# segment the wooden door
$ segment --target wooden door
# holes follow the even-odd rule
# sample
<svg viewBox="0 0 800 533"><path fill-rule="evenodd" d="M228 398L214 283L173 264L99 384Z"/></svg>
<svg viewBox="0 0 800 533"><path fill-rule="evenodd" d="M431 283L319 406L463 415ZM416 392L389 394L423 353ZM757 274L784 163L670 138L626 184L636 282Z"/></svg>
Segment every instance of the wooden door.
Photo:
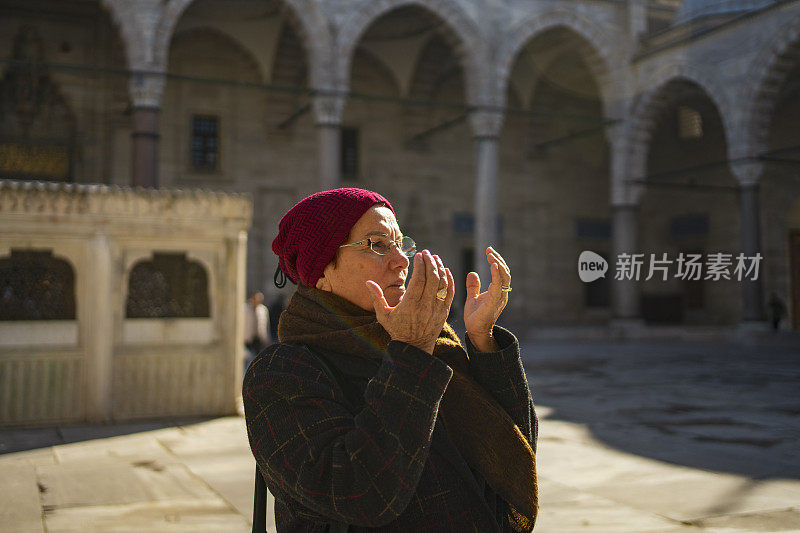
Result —
<svg viewBox="0 0 800 533"><path fill-rule="evenodd" d="M792 231L790 234L790 277L791 283L792 305L793 327L796 330L800 330L800 231Z"/></svg>

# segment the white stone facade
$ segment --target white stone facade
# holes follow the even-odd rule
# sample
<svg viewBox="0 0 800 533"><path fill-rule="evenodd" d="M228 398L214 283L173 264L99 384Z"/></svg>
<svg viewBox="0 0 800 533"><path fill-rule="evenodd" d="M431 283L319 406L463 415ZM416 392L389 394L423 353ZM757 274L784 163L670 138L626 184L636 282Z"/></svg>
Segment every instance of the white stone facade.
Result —
<svg viewBox="0 0 800 533"><path fill-rule="evenodd" d="M49 320L0 320L0 426L10 425L116 421L156 417L225 414L235 413L243 362L243 312L246 235L251 215L251 200L245 196L193 191L148 191L98 185L0 181L0 260L8 261L18 252L37 251L65 265L74 281L65 297L74 301L74 314ZM132 270L161 253L186 255L186 264L196 264L204 273L204 286L199 288L207 300L207 312L198 317L132 318L129 313ZM12 279L27 275L23 271L3 277L0 302L10 306L21 284ZM58 283L33 273L29 283Z"/></svg>
<svg viewBox="0 0 800 533"><path fill-rule="evenodd" d="M51 75L74 113L79 144L72 180L128 185L152 157L160 186L188 188L200 187L252 193L255 204L247 262L248 288L265 290L268 300L279 292L270 286L276 262L269 248L281 214L306 194L341 183L379 190L394 202L402 226L423 246L437 250L461 277L471 268L474 251L492 243L506 255L515 275L508 320L533 328L547 324L597 324L647 317L649 301L678 301L680 324L729 325L765 319L768 296L774 291L788 304L791 322L798 326L798 260L792 251L800 191L796 146L800 145L797 81L800 67L800 1L717 2L662 2L658 32L646 3L587 0L167 0L99 0L95 2L5 1L0 2L3 13L0 49L10 50L22 25L38 27ZM586 248L613 257L626 250L675 256L682 251L731 252L760 250L765 259L759 285L720 281L687 288L677 280L609 284L610 300L597 306L576 274L577 255ZM215 115L220 123L218 169L200 172L190 165L191 116ZM340 127L358 130L357 180L340 181ZM701 112L702 136L696 139L676 137L675 117L682 106ZM157 109L158 125L150 128L133 123L139 109ZM678 228L684 220L702 221L686 235ZM754 202L745 201L741 190L755 190ZM88 66L86 71L70 70L63 65Z"/></svg>

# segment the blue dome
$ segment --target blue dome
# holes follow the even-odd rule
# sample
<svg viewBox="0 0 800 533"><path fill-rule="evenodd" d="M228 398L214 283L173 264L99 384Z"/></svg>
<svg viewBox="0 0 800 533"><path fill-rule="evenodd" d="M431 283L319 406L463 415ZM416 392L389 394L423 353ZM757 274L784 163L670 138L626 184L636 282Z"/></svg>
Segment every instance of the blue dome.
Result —
<svg viewBox="0 0 800 533"><path fill-rule="evenodd" d="M734 14L763 8L775 3L775 0L684 0L676 16L675 23L680 24L708 16L715 15Z"/></svg>

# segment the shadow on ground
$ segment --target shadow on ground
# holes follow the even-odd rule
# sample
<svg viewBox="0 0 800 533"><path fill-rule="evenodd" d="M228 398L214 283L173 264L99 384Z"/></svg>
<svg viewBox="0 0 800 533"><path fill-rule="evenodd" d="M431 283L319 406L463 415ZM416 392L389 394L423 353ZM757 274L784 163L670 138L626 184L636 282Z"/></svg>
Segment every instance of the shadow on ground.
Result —
<svg viewBox="0 0 800 533"><path fill-rule="evenodd" d="M641 456L695 468L741 474L755 479L800 478L800 373L800 342L796 336L778 336L746 343L724 342L646 341L610 342L532 342L523 344L523 357L536 404L552 409L547 417L586 425L597 439L611 447Z"/></svg>
<svg viewBox="0 0 800 533"><path fill-rule="evenodd" d="M0 454L24 451L71 443L132 434L166 428L184 426L207 421L213 419L208 417L197 417L168 420L150 421L139 421L130 423L99 425L76 425L41 428L10 428L0 429Z"/></svg>

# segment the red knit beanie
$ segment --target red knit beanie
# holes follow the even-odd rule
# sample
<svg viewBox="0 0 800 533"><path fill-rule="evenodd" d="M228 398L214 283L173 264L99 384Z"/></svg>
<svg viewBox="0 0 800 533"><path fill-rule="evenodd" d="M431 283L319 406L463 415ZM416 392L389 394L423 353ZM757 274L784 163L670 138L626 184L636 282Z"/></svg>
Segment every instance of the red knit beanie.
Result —
<svg viewBox="0 0 800 533"><path fill-rule="evenodd" d="M353 226L369 208L377 204L384 204L394 213L391 203L378 193L356 188L341 188L316 193L303 199L290 209L280 220L278 236L272 242L272 250L279 258L279 268L296 283L300 280L305 286L315 287L325 268L332 260Z"/></svg>

